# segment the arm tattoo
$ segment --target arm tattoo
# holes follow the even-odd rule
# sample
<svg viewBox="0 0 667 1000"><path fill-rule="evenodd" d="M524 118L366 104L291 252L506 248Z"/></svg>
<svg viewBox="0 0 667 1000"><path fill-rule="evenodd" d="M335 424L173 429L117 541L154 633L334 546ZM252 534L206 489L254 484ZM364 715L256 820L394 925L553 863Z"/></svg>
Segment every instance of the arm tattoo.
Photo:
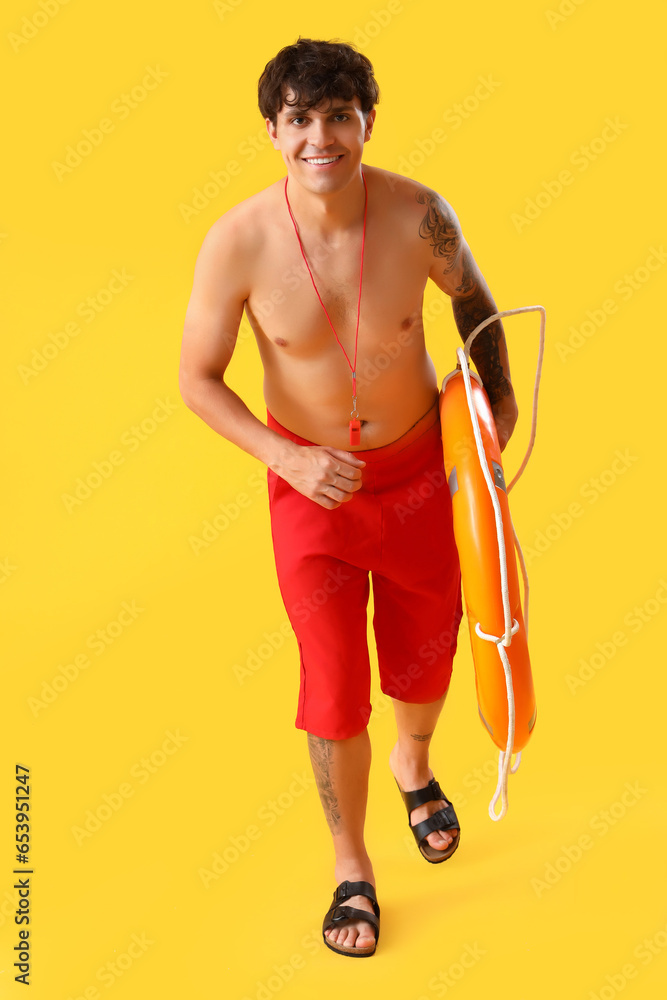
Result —
<svg viewBox="0 0 667 1000"><path fill-rule="evenodd" d="M460 241L458 230L447 213L443 200L436 195L425 190L417 190L416 199L420 204L425 204L427 209L419 228L419 235L424 239L428 240L434 251L434 255L446 259L443 274L450 272L455 266L459 251Z"/></svg>
<svg viewBox="0 0 667 1000"><path fill-rule="evenodd" d="M334 789L330 773L330 768L333 752L333 741L318 737L308 733L308 745L315 778L327 822L332 833L338 832L341 822L340 809Z"/></svg>
<svg viewBox="0 0 667 1000"><path fill-rule="evenodd" d="M470 353L479 373L492 406L502 398L511 394L513 390L503 370L500 359L499 345L504 336L501 321L496 321L483 330L475 339ZM481 292L468 299L453 299L453 309L456 325L464 342L477 325L494 312L495 308L489 306Z"/></svg>
<svg viewBox="0 0 667 1000"><path fill-rule="evenodd" d="M433 192L419 189L415 197L418 202L428 207L419 229L420 236L428 240L434 251L434 255L446 259L442 274L448 274L460 265L461 271L459 282L452 294L454 318L463 342L479 323L497 310L487 288L480 286L468 252L461 253L461 243L460 230L449 214L445 201ZM504 337L501 321L496 321L478 335L471 350L471 356L477 368L492 406L513 392L509 379L509 367L506 375L501 364L499 346Z"/></svg>
<svg viewBox="0 0 667 1000"><path fill-rule="evenodd" d="M411 734L411 738L417 741L427 741L433 736L434 730L429 733L425 734L417 734L415 733Z"/></svg>

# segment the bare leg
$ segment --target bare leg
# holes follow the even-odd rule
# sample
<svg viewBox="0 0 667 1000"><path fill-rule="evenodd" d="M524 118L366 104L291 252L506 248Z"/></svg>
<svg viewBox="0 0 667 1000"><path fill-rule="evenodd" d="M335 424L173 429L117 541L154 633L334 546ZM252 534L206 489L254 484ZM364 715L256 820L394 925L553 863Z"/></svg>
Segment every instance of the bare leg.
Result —
<svg viewBox="0 0 667 1000"><path fill-rule="evenodd" d="M343 881L367 881L375 885L372 865L366 850L363 835L366 810L371 753L370 740L366 729L360 735L344 740L328 740L308 733L308 746L320 797L332 836L335 855L335 876L337 884ZM328 931L327 936L333 942L350 947L366 948L375 942L374 927L360 919ZM371 902L364 896L354 896L345 905L373 912Z"/></svg>
<svg viewBox="0 0 667 1000"><path fill-rule="evenodd" d="M429 746L441 711L445 701L446 694L439 701L427 704L411 704L393 699L398 735L398 739L390 755L390 767L402 790L409 791L425 787L433 776L429 763ZM413 826L447 805L443 800L428 802L410 812L410 822ZM445 850L454 839L454 831L434 831L427 836L428 844L438 850Z"/></svg>

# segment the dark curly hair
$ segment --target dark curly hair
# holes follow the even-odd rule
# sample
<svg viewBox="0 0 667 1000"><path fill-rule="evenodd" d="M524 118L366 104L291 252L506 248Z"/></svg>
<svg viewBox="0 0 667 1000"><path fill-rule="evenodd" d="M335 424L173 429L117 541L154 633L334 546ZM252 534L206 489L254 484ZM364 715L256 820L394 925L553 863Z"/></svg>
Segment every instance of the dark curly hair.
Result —
<svg viewBox="0 0 667 1000"><path fill-rule="evenodd" d="M266 65L258 84L258 103L261 114L276 126L278 114L284 103L303 109L316 107L324 101L339 98L350 101L355 96L359 97L363 114L368 115L379 99L379 90L370 60L351 45L340 41L321 41L298 37L296 43L285 47ZM285 100L286 90L292 90L294 97L289 103Z"/></svg>

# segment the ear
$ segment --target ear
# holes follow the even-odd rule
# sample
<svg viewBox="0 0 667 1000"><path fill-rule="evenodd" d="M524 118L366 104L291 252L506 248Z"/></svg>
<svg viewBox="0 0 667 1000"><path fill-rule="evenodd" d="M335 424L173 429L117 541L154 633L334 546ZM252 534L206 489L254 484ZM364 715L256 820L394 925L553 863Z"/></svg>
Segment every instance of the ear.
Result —
<svg viewBox="0 0 667 1000"><path fill-rule="evenodd" d="M280 149L280 145L277 133L277 126L273 124L269 118L266 118L265 120L267 131L274 149Z"/></svg>
<svg viewBox="0 0 667 1000"><path fill-rule="evenodd" d="M376 115L376 110L374 107L370 112L366 120L366 125L364 138L364 142L366 142L370 139L372 132Z"/></svg>

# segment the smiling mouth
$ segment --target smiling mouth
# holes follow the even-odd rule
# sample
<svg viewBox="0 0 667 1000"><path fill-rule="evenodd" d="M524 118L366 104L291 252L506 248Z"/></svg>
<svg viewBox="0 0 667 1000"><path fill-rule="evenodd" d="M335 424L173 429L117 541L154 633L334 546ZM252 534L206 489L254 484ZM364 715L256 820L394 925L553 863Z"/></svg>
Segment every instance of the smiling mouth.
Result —
<svg viewBox="0 0 667 1000"><path fill-rule="evenodd" d="M305 162L309 163L309 164L318 166L321 165L327 165L331 163L335 162L342 158L343 154L338 154L340 155L325 157L307 157L303 158Z"/></svg>

